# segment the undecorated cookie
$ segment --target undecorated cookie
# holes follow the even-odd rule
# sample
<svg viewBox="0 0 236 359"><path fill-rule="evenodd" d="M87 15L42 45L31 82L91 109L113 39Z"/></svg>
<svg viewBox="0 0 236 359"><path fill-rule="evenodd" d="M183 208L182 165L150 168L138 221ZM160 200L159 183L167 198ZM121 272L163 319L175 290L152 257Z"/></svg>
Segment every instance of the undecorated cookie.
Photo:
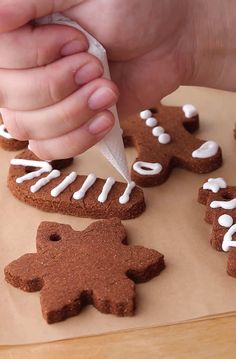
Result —
<svg viewBox="0 0 236 359"><path fill-rule="evenodd" d="M164 106L160 104L155 111L147 110L143 111L139 114L121 121L121 126L123 130L123 136L125 145L135 147L137 151L137 157L132 166L131 175L133 180L140 186L150 186L159 185L166 181L171 172L174 167L181 167L197 173L208 173L220 167L222 163L222 156L221 149L215 141L202 141L191 134L199 128L199 118L197 110L193 105L184 105L183 108Z"/></svg>
<svg viewBox="0 0 236 359"><path fill-rule="evenodd" d="M135 306L135 283L145 282L158 275L164 268L164 256L155 250L148 249L141 246L128 246L125 230L119 219L111 219L94 222L83 231L74 231L70 226L53 222L42 222L38 229L36 242L37 248L37 253L29 253L10 263L5 269L5 277L6 281L16 287L28 292L40 291L40 297L43 316L49 324L58 322L79 314L83 306L91 304L103 313L110 313L120 316L130 316L134 314Z"/></svg>
<svg viewBox="0 0 236 359"><path fill-rule="evenodd" d="M122 219L130 219L139 216L145 209L145 203L143 191L132 182L128 184L117 182L111 177L104 179L97 178L95 174L91 173L87 176L79 175L75 172L59 171L59 163L63 169L69 163L64 160L51 162L41 161L30 151L26 150L12 160L8 177L8 186L15 197L22 201L42 210L49 212L56 212L64 214L82 217L99 218L107 218L118 217Z"/></svg>
<svg viewBox="0 0 236 359"><path fill-rule="evenodd" d="M236 278L236 186L228 186L226 182L223 178L210 178L200 189L198 198L200 203L206 206L206 213L205 220L213 226L210 241L213 248L219 251L223 251L228 252L227 273Z"/></svg>

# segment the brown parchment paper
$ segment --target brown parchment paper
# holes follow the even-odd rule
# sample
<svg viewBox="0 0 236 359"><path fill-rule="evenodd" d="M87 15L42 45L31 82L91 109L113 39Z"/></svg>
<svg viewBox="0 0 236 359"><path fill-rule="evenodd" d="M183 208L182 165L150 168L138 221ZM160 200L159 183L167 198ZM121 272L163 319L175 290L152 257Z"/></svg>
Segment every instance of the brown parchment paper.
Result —
<svg viewBox="0 0 236 359"><path fill-rule="evenodd" d="M137 285L137 314L131 318L118 318L114 316L101 314L91 306L85 308L80 315L57 324L49 325L42 319L39 298L39 293L26 293L7 284L4 280L3 269L6 264L27 252L35 251L35 236L37 227L42 220L56 221L70 224L77 230L85 228L93 220L46 213L24 204L15 199L6 187L6 179L10 160L15 154L0 150L1 162L0 187L0 344L21 344L50 341L74 337L93 335L127 329L162 325L236 311L236 281L225 273L227 254L217 252L212 249L209 243L210 226L204 222L205 208L196 202L198 189L207 178L214 176L223 176L229 184L236 185L236 142L233 137L233 127L236 120L235 112L236 94L192 88L182 88L163 102L167 104L180 105L191 102L198 107L201 118L201 128L197 135L204 139L216 140L223 148L224 166L210 175L199 175L178 169L174 170L169 180L161 186L145 189L147 211L137 219L123 222L126 228L130 244L137 244L156 249L165 254L167 267L160 276L147 283ZM93 149L77 159L74 167L78 173L88 173L92 170L101 177L112 175L119 179L117 174L100 154ZM135 156L135 151L130 148L127 152L130 164Z"/></svg>

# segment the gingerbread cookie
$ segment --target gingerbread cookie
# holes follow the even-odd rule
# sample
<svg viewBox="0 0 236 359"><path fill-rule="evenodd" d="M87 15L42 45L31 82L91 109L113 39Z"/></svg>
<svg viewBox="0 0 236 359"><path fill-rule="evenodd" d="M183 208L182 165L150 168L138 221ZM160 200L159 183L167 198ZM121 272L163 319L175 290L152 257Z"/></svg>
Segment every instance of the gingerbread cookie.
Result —
<svg viewBox="0 0 236 359"><path fill-rule="evenodd" d="M11 151L15 151L20 150L28 146L28 141L19 141L13 138L7 131L3 123L2 124L0 120L0 147L1 147L5 150Z"/></svg>
<svg viewBox="0 0 236 359"><path fill-rule="evenodd" d="M131 246L127 245L125 230L119 219L114 218L109 220L104 220L95 222L82 231L74 231L70 226L53 222L42 222L38 229L36 242L37 248L37 253L29 253L10 263L5 269L5 278L8 283L27 292L40 291L41 304L43 316L49 324L58 322L79 314L84 305L93 304L101 313L110 313L120 316L130 316L134 314L135 304L135 283L145 282L158 275L164 268L164 256L156 251L139 246Z"/></svg>
<svg viewBox="0 0 236 359"><path fill-rule="evenodd" d="M184 108L164 106L160 104L154 113L150 110L146 110L137 115L121 121L121 126L123 130L123 136L125 145L130 146L135 146L138 155L132 167L131 175L133 180L140 186L152 186L161 184L167 179L173 167L181 167L197 173L208 173L220 167L222 163L222 155L221 150L216 142L212 141L205 141L198 139L191 134L199 128L199 120L198 113L195 107L191 105L186 105L182 107Z"/></svg>
<svg viewBox="0 0 236 359"><path fill-rule="evenodd" d="M228 186L226 182L223 178L210 178L199 191L199 195L198 199L200 203L207 206L206 215L205 220L213 226L210 242L213 248L219 251L229 252L227 267L227 273L232 276L236 277L236 227L236 186Z"/></svg>
<svg viewBox="0 0 236 359"><path fill-rule="evenodd" d="M87 176L79 175L75 172L66 173L65 171L59 171L58 163L68 164L63 161L50 162L40 161L31 151L27 150L12 159L8 177L8 186L13 194L20 200L42 210L50 212L58 212L64 214L82 217L99 218L107 218L118 217L122 219L129 219L134 218L141 214L145 208L145 201L142 189L136 187L134 181L128 184L116 182L114 178L110 177L105 180L98 178L92 173Z"/></svg>

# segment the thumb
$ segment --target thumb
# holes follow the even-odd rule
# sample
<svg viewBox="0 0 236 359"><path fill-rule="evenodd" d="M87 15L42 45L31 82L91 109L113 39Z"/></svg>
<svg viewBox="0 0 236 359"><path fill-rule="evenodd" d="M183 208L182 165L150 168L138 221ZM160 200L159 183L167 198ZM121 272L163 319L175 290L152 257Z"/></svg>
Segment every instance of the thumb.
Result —
<svg viewBox="0 0 236 359"><path fill-rule="evenodd" d="M1 0L0 11L0 32L5 32L13 30L18 28L32 20L47 15L60 11L64 11L80 3L85 0L30 0L29 0Z"/></svg>

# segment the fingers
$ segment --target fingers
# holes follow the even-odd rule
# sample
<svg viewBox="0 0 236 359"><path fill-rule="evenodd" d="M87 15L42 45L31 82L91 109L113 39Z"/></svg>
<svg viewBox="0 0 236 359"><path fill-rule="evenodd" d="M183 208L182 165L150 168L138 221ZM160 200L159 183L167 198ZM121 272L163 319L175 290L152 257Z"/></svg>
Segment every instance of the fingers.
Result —
<svg viewBox="0 0 236 359"><path fill-rule="evenodd" d="M48 64L58 59L62 56L66 56L88 50L88 43L86 37L79 31L71 27L58 25L46 25L34 28L30 25L26 25L14 31L0 34L0 68L11 69L24 69L31 68Z"/></svg>
<svg viewBox="0 0 236 359"><path fill-rule="evenodd" d="M110 81L103 79L97 79L85 85L64 100L49 107L33 111L14 111L6 109L1 109L3 120L10 134L15 138L19 140L40 140L58 137L70 132L81 126L91 118L101 111L110 107L118 101L118 91L115 85Z"/></svg>
<svg viewBox="0 0 236 359"><path fill-rule="evenodd" d="M33 110L52 105L62 100L71 94L81 86L92 80L102 76L103 72L102 66L97 58L87 53L83 53L63 58L47 66L39 68L24 70L0 70L1 87L0 88L0 106L16 110Z"/></svg>
<svg viewBox="0 0 236 359"><path fill-rule="evenodd" d="M25 24L34 19L59 11L63 11L72 7L78 4L84 0L39 0L1 0L0 11L0 32L9 31L13 30Z"/></svg>
<svg viewBox="0 0 236 359"><path fill-rule="evenodd" d="M46 160L50 160L67 158L75 156L82 153L94 145L98 142L110 131L113 126L115 121L114 117L111 112L105 111L100 113L90 121L79 128L66 134L66 135L48 140L38 141L30 141L30 149L40 158Z"/></svg>

